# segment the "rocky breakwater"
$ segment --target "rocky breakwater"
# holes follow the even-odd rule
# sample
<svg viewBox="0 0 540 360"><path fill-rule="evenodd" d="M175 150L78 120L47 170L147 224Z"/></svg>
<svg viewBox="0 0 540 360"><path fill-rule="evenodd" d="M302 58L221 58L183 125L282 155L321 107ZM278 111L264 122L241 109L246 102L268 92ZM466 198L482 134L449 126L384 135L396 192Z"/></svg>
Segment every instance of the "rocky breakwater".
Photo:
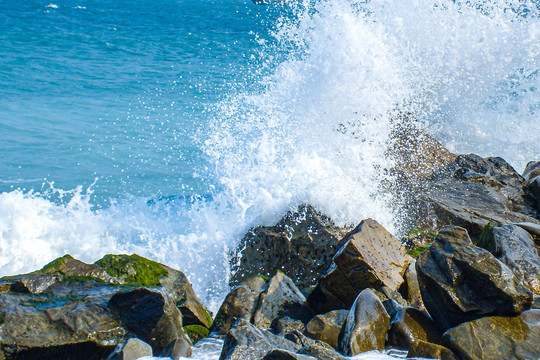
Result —
<svg viewBox="0 0 540 360"><path fill-rule="evenodd" d="M192 342L207 335L212 319L198 299L185 275L176 270L136 255L108 255L93 264L84 263L67 255L50 263L41 269L29 274L0 278L0 359L133 359L148 355L168 356L174 359L190 355Z"/></svg>
<svg viewBox="0 0 540 360"><path fill-rule="evenodd" d="M500 158L481 158L475 155L460 155L448 160L431 174L418 179L407 207L413 214L408 237L400 241L374 220L366 219L339 239L334 223L328 220L314 222L319 234L334 234L327 239L326 250L323 239L311 250L306 240L307 257L311 262L309 271L299 272L296 267L274 260L288 257L293 244L282 245L285 230L299 238L303 234L293 226L301 223L303 228L310 228L304 209L318 215L310 220L319 219L323 216L307 205L289 213L276 227L258 228L245 238L240 250L249 249L235 268L242 273L217 314L210 336L224 336L225 342L220 359L341 359L367 351L397 349L411 358L427 358L465 360L490 359L540 359L540 293L538 285L540 278L538 195L535 191L535 163L530 164L524 178ZM313 274L319 274L313 286ZM263 275L255 275L263 268Z"/></svg>

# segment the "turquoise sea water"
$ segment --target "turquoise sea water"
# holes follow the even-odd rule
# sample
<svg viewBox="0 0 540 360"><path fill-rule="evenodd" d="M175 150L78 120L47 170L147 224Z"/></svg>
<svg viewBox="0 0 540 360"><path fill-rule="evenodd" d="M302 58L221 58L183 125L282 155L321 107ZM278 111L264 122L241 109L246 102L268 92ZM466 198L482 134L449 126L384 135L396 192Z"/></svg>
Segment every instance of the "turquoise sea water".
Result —
<svg viewBox="0 0 540 360"><path fill-rule="evenodd" d="M228 291L229 253L250 226L273 223L288 209L306 201L332 216L340 224L352 224L373 216L393 232L398 231L399 216L389 195L379 191L385 169L392 165L386 154L389 131L400 114L408 113L452 151L504 157L521 173L527 161L540 158L540 25L538 1L328 0L290 2L284 6L258 5L242 0L50 0L0 1L0 275L31 271L66 253L90 262L109 252L138 253L184 270L205 302L214 308Z"/></svg>

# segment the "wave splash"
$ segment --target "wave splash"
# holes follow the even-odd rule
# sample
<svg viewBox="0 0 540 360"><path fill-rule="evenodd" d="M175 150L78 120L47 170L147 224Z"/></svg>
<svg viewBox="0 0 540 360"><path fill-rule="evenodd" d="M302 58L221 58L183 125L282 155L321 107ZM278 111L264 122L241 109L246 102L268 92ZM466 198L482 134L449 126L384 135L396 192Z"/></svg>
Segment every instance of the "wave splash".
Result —
<svg viewBox="0 0 540 360"><path fill-rule="evenodd" d="M264 66L254 71L252 84L239 84L239 91L215 106L213 127L201 131L199 144L211 165L208 170L200 169L208 184L208 196L194 194L192 198L131 199L113 202L107 209L92 209L91 190L76 189L68 193L52 188L46 193L15 191L0 194L0 274L10 274L34 270L66 252L85 261L94 261L106 253L138 253L184 271L205 303L214 311L228 291L228 254L250 226L275 223L285 211L302 203L309 203L331 216L341 225L353 224L367 217L375 218L391 231L397 231L398 217L389 195L381 191L380 183L388 179L384 170L394 165L386 155L393 126L405 113L455 152L472 151L485 155L500 155L519 169L540 153L539 95L540 27L538 5L532 1L360 1L324 0L299 2L279 20L273 32L275 41L260 44Z"/></svg>

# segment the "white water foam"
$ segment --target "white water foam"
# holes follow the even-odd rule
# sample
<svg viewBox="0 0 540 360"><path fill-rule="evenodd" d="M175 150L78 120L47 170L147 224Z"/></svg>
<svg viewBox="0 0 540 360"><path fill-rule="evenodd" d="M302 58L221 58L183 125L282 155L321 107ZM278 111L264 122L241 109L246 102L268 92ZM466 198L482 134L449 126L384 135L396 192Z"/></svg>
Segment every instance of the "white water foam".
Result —
<svg viewBox="0 0 540 360"><path fill-rule="evenodd" d="M253 86L245 86L216 107L216 121L209 131L202 135L201 146L213 167L208 181L212 200L158 201L149 205L146 199L137 198L115 203L107 209L93 210L89 194L80 189L64 193L64 200L50 200L63 193L57 189L47 194L17 191L0 194L0 274L32 271L66 252L85 261L94 261L106 253L138 253L184 271L205 303L215 311L228 290L228 254L249 227L260 224L272 224L289 208L307 202L332 216L339 224L356 223L367 217L374 217L391 231L396 231L396 215L388 204L388 195L380 194L379 183L384 179L383 170L392 164L384 155L393 120L399 114L410 113L446 144L459 151L475 151L483 155L502 155L519 169L526 161L538 157L540 140L538 78L540 23L534 2L487 1L467 2L406 0L380 1L359 1L328 0L315 3L300 2L292 19L284 18L275 30L276 44L263 46L262 53L268 60L267 66L261 69Z"/></svg>

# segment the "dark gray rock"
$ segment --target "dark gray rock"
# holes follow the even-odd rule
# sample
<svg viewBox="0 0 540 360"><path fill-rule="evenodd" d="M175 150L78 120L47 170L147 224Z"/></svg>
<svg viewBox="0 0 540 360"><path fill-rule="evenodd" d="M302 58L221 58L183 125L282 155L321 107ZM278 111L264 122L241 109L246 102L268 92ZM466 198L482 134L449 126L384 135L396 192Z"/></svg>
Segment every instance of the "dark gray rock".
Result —
<svg viewBox="0 0 540 360"><path fill-rule="evenodd" d="M423 228L437 231L446 226L459 226L465 228L474 237L479 236L483 227L491 221L502 223L526 222L539 223L534 217L534 211L531 197L522 190L524 180L510 165L500 158L489 158L483 159L476 155L461 155L451 164L435 173L424 181L417 202L417 225Z"/></svg>
<svg viewBox="0 0 540 360"><path fill-rule="evenodd" d="M464 322L491 315L513 315L528 309L532 306L532 294L520 281L508 267L487 251L474 245L471 241L465 229L458 227L452 227L440 231L430 248L418 257L416 265L423 301L431 316L443 331Z"/></svg>
<svg viewBox="0 0 540 360"><path fill-rule="evenodd" d="M259 300L259 295L266 282L265 278L258 276L256 276L244 281L233 289L226 297L221 306L216 316L210 332L216 333L219 335L225 335L234 325L238 319L243 318L248 321L251 321L253 315Z"/></svg>
<svg viewBox="0 0 540 360"><path fill-rule="evenodd" d="M534 243L533 237L525 230L519 226L515 225L511 225L493 226L489 223L484 229L477 244L490 252L514 271L518 276L522 278L525 285L536 294L540 294L540 257Z"/></svg>
<svg viewBox="0 0 540 360"><path fill-rule="evenodd" d="M151 346L139 339L135 338L131 338L126 342L118 346L113 353L109 356L108 360L135 360L145 356L152 356L153 354Z"/></svg>
<svg viewBox="0 0 540 360"><path fill-rule="evenodd" d="M278 271L284 272L300 288L307 288L315 284L320 275L328 266L340 240L344 234L343 230L334 225L331 219L322 214L309 205L302 205L295 211L290 211L274 226L260 226L249 231L242 240L232 262L233 266L230 284L233 288L242 281L253 276L260 274L270 277Z"/></svg>
<svg viewBox="0 0 540 360"><path fill-rule="evenodd" d="M309 338L300 332L296 330L284 336L288 340L289 340L302 347L298 352L299 354L303 354L315 357L320 360L342 360L347 358L342 356L336 351L330 345L325 342Z"/></svg>
<svg viewBox="0 0 540 360"><path fill-rule="evenodd" d="M465 360L509 360L540 359L540 310L530 310L522 313L518 316L512 317L486 317L462 324L447 331L443 336L444 344Z"/></svg>
<svg viewBox="0 0 540 360"><path fill-rule="evenodd" d="M325 314L317 315L307 324L305 332L307 336L317 340L323 341L335 348L338 348L338 339L342 328L347 318L348 314L348 310L334 310Z"/></svg>
<svg viewBox="0 0 540 360"><path fill-rule="evenodd" d="M264 357L270 351L277 349L287 350L294 353L300 350L300 346L279 336L275 335L268 331L259 329L254 326L242 318L240 318L234 327L226 335L222 351L219 360L258 360Z"/></svg>
<svg viewBox="0 0 540 360"><path fill-rule="evenodd" d="M418 276L416 270L416 260L414 260L407 269L404 275L405 282L404 285L405 298L410 306L415 307L421 310L426 310L421 296L420 286L418 280Z"/></svg>
<svg viewBox="0 0 540 360"><path fill-rule="evenodd" d="M306 321L311 317L311 313L306 306L306 299L289 277L283 273L278 271L268 282L262 290L259 296L258 302L252 317L252 323L257 327L261 329L269 329L273 321L279 317L288 316L297 319L305 319Z"/></svg>
<svg viewBox="0 0 540 360"><path fill-rule="evenodd" d="M264 356L263 360L317 360L317 358L310 356L300 354L296 354L289 351L280 349L276 349L271 351Z"/></svg>
<svg viewBox="0 0 540 360"><path fill-rule="evenodd" d="M528 163L524 172L523 175L525 181L524 188L527 193L534 199L534 206L536 210L536 217L538 218L540 215L540 161L533 161Z"/></svg>
<svg viewBox="0 0 540 360"><path fill-rule="evenodd" d="M372 350L381 350L385 348L385 339L390 321L390 318L381 302L371 289L364 289L358 296L350 310L346 321L343 327L342 333L339 342L339 352L349 355L353 355Z"/></svg>
<svg viewBox="0 0 540 360"><path fill-rule="evenodd" d="M431 359L452 360L459 360L452 351L447 348L440 345L418 340L413 343L409 351L408 350L407 358L427 358Z"/></svg>
<svg viewBox="0 0 540 360"><path fill-rule="evenodd" d="M108 310L107 301L118 288L108 285L89 281L83 284L75 283L68 287L63 284L57 284L50 287L46 293L34 294L6 293L0 295L0 345L8 359L55 359L59 358L80 359L105 359L119 343L123 342L127 332L122 323Z"/></svg>
<svg viewBox="0 0 540 360"><path fill-rule="evenodd" d="M397 291L403 282L403 274L412 260L399 241L374 220L368 219L362 222L342 240L341 245L333 259L334 264L319 281L317 286L307 299L318 314L337 309L345 309L350 308L358 293L366 288L380 288L385 286L393 291Z"/></svg>
<svg viewBox="0 0 540 360"><path fill-rule="evenodd" d="M116 293L108 302L108 305L121 320L125 327L139 338L151 345L154 353L158 355L164 355L169 356L171 352L171 345L174 345L177 340L182 339L191 345L189 338L184 334L182 326L182 315L166 294L155 291L145 288L140 288L134 290Z"/></svg>
<svg viewBox="0 0 540 360"><path fill-rule="evenodd" d="M432 343L440 343L441 338L441 334L431 318L423 312L417 309L410 307L401 307L392 319L388 335L387 346L396 348L409 350L414 342L419 340Z"/></svg>

